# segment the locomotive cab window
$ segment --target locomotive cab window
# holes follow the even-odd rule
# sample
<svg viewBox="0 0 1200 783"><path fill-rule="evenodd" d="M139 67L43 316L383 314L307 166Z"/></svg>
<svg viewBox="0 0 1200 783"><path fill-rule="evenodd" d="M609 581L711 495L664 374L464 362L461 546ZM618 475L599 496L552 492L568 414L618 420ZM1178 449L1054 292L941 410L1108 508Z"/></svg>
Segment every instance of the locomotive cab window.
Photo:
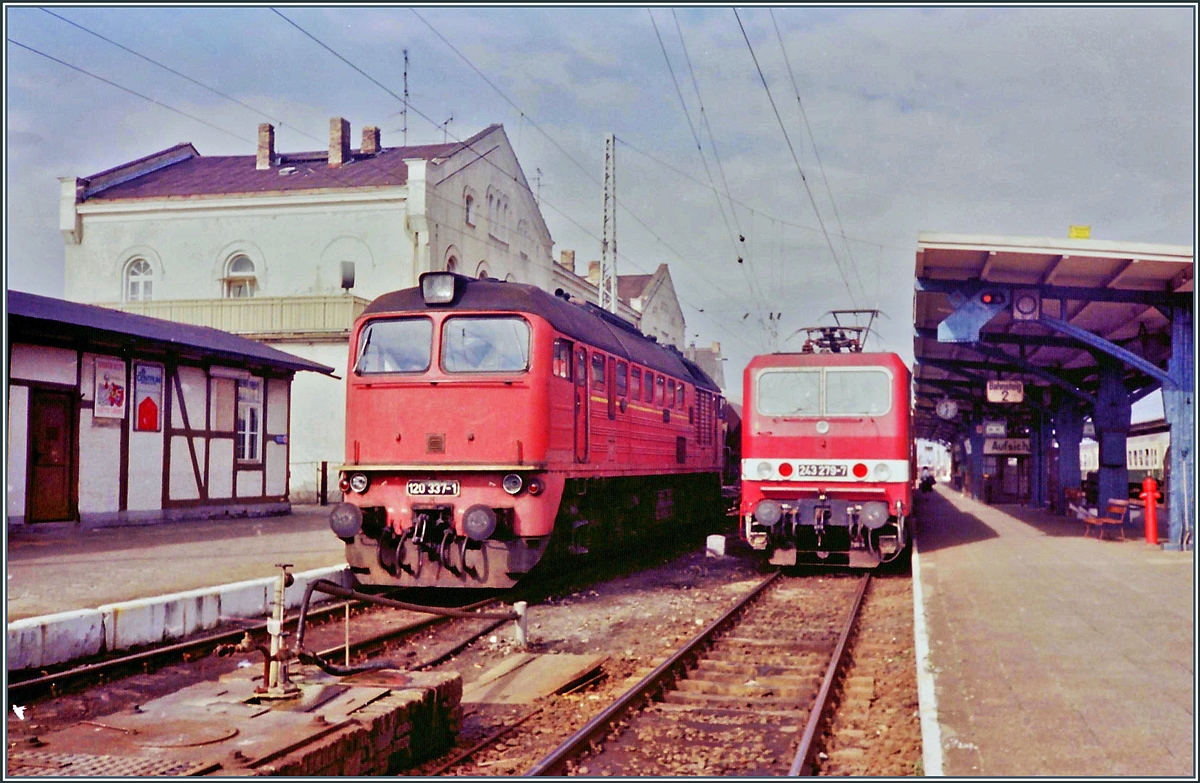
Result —
<svg viewBox="0 0 1200 783"><path fill-rule="evenodd" d="M572 347L572 343L562 339L556 339L554 345L553 373L557 377L571 381Z"/></svg>
<svg viewBox="0 0 1200 783"><path fill-rule="evenodd" d="M481 317L458 316L447 318L442 327L441 368L448 373L517 373L527 371L529 362L530 329L528 323L521 317Z"/></svg>
<svg viewBox="0 0 1200 783"><path fill-rule="evenodd" d="M641 368L635 366L630 369L630 382L629 395L632 400L637 401L641 399L642 389L641 383L642 379L642 373Z"/></svg>
<svg viewBox="0 0 1200 783"><path fill-rule="evenodd" d="M598 353L592 353L592 390L605 390L605 356Z"/></svg>
<svg viewBox="0 0 1200 783"><path fill-rule="evenodd" d="M873 416L886 414L891 409L891 375L881 368L849 368L841 369L827 368L825 372L825 400L824 407L826 415L862 415Z"/></svg>
<svg viewBox="0 0 1200 783"><path fill-rule="evenodd" d="M359 337L358 357L353 370L358 374L408 373L420 373L428 370L430 365L432 338L432 320L425 318L408 318L404 319L371 320L362 330Z"/></svg>
<svg viewBox="0 0 1200 783"><path fill-rule="evenodd" d="M773 416L820 416L820 392L821 370L774 370L762 372L758 377L755 399L755 404L759 414Z"/></svg>

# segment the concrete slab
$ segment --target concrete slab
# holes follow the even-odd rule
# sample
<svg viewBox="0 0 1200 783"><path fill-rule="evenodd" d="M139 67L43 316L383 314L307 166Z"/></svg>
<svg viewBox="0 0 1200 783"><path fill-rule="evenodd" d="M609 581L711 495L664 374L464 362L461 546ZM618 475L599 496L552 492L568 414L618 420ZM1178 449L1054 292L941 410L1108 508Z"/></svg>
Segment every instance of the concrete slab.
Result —
<svg viewBox="0 0 1200 783"><path fill-rule="evenodd" d="M103 614L97 609L64 612L42 617L14 621L8 625L6 654L8 671L47 666L99 653L105 640Z"/></svg>
<svg viewBox="0 0 1200 783"><path fill-rule="evenodd" d="M565 688L601 666L608 656L602 655L585 655L563 654L543 655L520 653L511 656L465 687L462 699L464 703L518 704L527 703Z"/></svg>

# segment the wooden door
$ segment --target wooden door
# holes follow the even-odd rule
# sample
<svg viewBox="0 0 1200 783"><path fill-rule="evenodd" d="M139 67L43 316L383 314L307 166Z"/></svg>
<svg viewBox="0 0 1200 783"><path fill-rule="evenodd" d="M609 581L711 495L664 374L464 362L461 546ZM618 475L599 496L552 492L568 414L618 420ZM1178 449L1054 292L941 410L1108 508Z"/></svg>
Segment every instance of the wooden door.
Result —
<svg viewBox="0 0 1200 783"><path fill-rule="evenodd" d="M74 412L73 395L65 392L31 389L30 398L30 464L27 492L28 513L27 518L30 522L62 521L72 519L74 428Z"/></svg>

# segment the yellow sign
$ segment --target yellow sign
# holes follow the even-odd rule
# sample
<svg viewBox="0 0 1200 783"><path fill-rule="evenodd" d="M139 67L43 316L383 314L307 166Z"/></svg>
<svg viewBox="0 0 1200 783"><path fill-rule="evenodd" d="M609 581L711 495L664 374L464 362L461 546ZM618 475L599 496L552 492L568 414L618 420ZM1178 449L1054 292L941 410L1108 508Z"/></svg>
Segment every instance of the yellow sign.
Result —
<svg viewBox="0 0 1200 783"><path fill-rule="evenodd" d="M1082 225L1071 225L1069 228L1069 238L1074 239L1090 239L1090 226Z"/></svg>

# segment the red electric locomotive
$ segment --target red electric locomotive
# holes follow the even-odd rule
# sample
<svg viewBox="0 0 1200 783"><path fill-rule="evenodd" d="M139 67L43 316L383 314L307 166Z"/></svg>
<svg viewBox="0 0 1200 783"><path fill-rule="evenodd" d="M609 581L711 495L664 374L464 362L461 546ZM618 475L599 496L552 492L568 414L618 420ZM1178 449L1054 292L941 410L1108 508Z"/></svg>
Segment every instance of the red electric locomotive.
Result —
<svg viewBox="0 0 1200 783"><path fill-rule="evenodd" d="M349 344L345 464L340 469L344 501L331 512L330 526L345 542L349 566L360 585L506 587L515 583L541 559L553 540L565 554L631 545L643 533L719 510L723 401L713 380L674 349L658 345L626 321L591 304L578 304L529 285L426 272L417 286L375 298L354 325Z"/></svg>
<svg viewBox="0 0 1200 783"><path fill-rule="evenodd" d="M910 372L898 355L861 352L861 327L812 327L802 353L780 353L754 357L745 370L742 427L741 537L754 549L768 551L772 565L816 564L871 568L899 557L908 545L912 490L911 481Z"/></svg>

